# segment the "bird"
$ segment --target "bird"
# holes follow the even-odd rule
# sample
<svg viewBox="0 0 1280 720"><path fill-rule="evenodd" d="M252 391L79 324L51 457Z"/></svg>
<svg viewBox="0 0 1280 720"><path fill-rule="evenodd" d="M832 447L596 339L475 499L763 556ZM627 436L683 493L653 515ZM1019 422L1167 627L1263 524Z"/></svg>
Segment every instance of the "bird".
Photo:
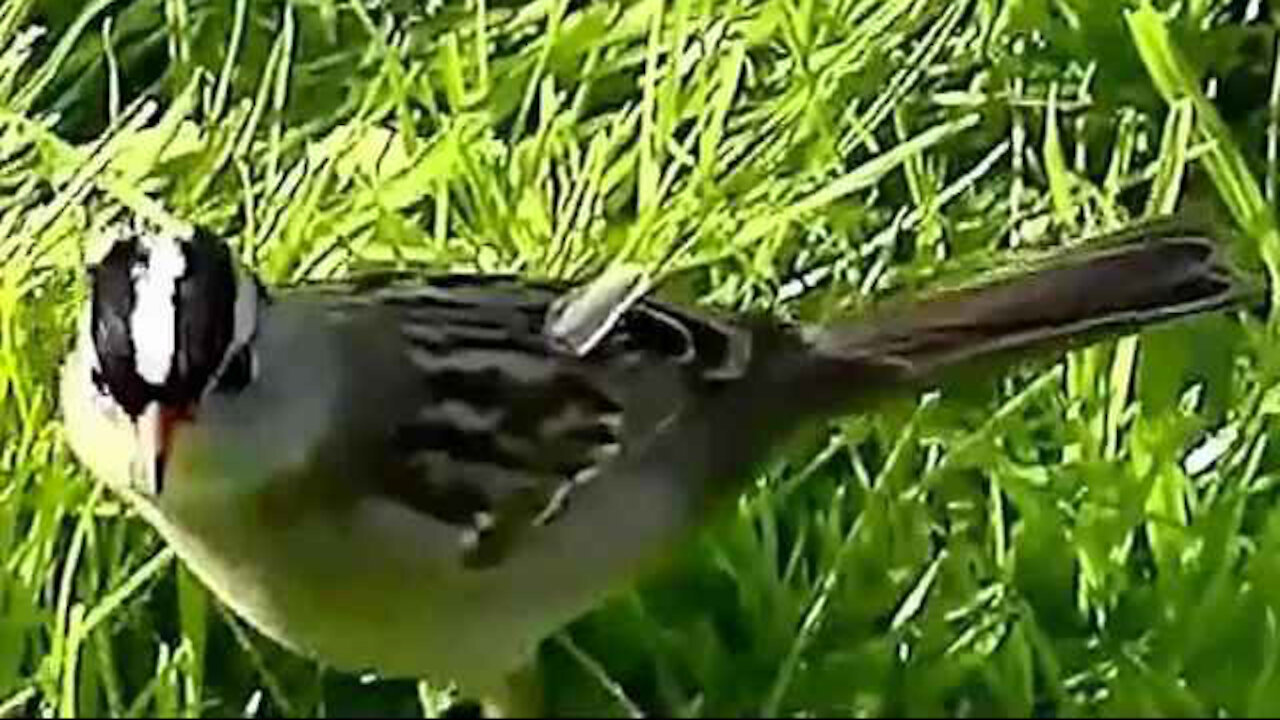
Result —
<svg viewBox="0 0 1280 720"><path fill-rule="evenodd" d="M659 566L749 486L753 471L793 434L814 423L874 409L878 400L921 391L954 376L1137 331L1145 326L1238 307L1257 290L1210 232L1151 226L1085 243L1017 273L810 325L681 305L647 293L606 316L581 353L555 341L546 328L578 286L502 275L393 272L268 287L232 250L230 239L198 227L187 236L134 223L114 231L86 261L85 292L74 343L61 368L60 395L67 440L76 458L160 534L197 578L236 615L285 647L340 670L451 683L498 714L542 712L533 659L540 642Z"/></svg>

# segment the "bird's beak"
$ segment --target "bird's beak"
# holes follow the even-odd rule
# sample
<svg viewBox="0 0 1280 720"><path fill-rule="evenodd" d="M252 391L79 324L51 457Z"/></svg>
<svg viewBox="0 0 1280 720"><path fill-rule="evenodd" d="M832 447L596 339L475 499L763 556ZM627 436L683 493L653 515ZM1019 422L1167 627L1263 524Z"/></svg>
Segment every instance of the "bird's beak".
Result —
<svg viewBox="0 0 1280 720"><path fill-rule="evenodd" d="M166 465L168 461L174 429L182 422L191 418L190 412L184 408L175 408L152 402L146 408L136 421L137 445L138 451L133 469L136 489L151 496L158 496L164 488Z"/></svg>

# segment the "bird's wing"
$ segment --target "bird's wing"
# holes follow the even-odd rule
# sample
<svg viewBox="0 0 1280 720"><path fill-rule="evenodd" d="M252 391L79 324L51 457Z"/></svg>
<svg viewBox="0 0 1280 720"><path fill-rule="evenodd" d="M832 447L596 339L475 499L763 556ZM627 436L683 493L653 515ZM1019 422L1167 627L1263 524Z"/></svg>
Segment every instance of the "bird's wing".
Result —
<svg viewBox="0 0 1280 720"><path fill-rule="evenodd" d="M345 302L375 304L397 320L406 361L426 394L412 416L397 422L390 440L392 464L380 489L431 518L458 527L462 561L473 568L499 564L521 532L552 523L568 510L575 489L600 478L605 467L651 430L668 402L672 413L690 393L742 376L749 362L751 331L652 300L633 302L584 356L563 347L545 332L546 317L564 289L525 283L510 277L454 275L406 280L401 277L365 278L336 289ZM648 385L659 374L669 385Z"/></svg>

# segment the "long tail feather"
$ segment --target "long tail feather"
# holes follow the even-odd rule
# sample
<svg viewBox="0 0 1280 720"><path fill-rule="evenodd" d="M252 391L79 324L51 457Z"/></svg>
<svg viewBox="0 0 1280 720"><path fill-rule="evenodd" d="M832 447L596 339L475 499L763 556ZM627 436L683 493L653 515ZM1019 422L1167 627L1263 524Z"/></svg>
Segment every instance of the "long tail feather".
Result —
<svg viewBox="0 0 1280 720"><path fill-rule="evenodd" d="M1179 233L1110 244L1097 250L1074 254L1040 270L985 286L949 292L899 308L888 308L861 319L813 329L803 334L809 364L801 379L803 391L837 403L898 385L931 381L943 374L978 363L1014 360L1029 353L1069 347L1133 331L1143 326L1230 307L1259 292L1230 269L1217 242L1199 233Z"/></svg>

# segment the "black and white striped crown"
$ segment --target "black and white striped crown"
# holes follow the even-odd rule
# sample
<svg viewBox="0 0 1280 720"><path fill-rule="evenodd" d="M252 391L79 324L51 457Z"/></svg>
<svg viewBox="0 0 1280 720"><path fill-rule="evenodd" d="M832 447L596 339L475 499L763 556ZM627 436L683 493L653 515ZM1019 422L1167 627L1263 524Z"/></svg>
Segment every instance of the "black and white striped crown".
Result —
<svg viewBox="0 0 1280 720"><path fill-rule="evenodd" d="M118 230L102 258L88 268L91 286L89 332L97 360L93 381L110 393L125 412L136 418L151 401L178 408L196 403L231 356L253 333L256 316L256 286L242 278L226 243L199 229L188 239L131 226Z"/></svg>

